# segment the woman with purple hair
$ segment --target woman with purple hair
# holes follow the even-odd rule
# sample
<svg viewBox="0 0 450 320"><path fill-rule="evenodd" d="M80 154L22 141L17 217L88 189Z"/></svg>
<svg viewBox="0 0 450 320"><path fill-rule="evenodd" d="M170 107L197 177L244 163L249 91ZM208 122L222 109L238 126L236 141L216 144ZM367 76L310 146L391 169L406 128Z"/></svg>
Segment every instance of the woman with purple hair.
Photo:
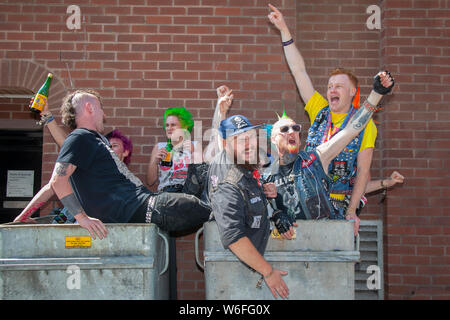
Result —
<svg viewBox="0 0 450 320"><path fill-rule="evenodd" d="M131 158L133 146L131 140L127 137L122 134L118 129L115 129L109 133L105 136L111 144L112 149L119 158L122 161L128 166L131 161Z"/></svg>

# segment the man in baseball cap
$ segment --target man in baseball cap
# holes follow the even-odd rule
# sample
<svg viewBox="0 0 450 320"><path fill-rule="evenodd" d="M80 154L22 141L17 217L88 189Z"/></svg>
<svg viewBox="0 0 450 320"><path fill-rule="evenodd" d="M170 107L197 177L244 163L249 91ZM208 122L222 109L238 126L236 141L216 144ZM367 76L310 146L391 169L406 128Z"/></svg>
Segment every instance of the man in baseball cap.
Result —
<svg viewBox="0 0 450 320"><path fill-rule="evenodd" d="M274 296L278 295L283 298L288 298L288 289L282 277L288 273L274 268L263 257L270 234L270 227L265 190L259 178L258 167L258 148L257 129L260 125L252 125L246 117L241 115L233 115L222 121L218 129L224 149L213 159L208 173L207 188L208 199L212 209L212 215L216 221L223 246L229 249L243 262L261 275ZM276 197L276 187L274 194L266 196Z"/></svg>

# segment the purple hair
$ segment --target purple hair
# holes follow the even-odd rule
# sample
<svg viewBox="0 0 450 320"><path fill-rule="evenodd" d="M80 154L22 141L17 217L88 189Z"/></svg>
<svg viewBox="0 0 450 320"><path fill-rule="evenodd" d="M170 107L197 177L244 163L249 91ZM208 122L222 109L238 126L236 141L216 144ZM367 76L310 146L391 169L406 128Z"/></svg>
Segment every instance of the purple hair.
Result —
<svg viewBox="0 0 450 320"><path fill-rule="evenodd" d="M115 129L109 133L105 136L108 140L115 138L119 139L122 141L124 150L129 152L128 156L124 158L123 162L127 165L131 162L131 158L133 146L131 140L122 134L119 130Z"/></svg>

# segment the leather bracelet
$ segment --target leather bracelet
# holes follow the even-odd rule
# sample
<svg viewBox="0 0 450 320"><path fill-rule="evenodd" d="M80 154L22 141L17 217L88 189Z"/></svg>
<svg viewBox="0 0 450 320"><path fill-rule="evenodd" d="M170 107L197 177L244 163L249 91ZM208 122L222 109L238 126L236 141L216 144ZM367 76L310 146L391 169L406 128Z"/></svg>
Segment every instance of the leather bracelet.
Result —
<svg viewBox="0 0 450 320"><path fill-rule="evenodd" d="M378 109L377 107L373 105L367 100L363 103L363 104L365 108L369 110L370 112L375 113Z"/></svg>
<svg viewBox="0 0 450 320"><path fill-rule="evenodd" d="M283 42L282 43L283 48L285 46L287 46L293 43L294 41L292 37L290 40Z"/></svg>
<svg viewBox="0 0 450 320"><path fill-rule="evenodd" d="M384 183L384 179L381 179L380 184L382 189L386 189L387 187Z"/></svg>

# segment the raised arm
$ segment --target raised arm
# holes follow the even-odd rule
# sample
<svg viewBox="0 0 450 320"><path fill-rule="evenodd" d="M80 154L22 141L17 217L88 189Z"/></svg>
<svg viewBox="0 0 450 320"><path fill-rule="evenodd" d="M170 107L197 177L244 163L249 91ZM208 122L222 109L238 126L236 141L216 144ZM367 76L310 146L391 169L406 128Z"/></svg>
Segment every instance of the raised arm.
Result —
<svg viewBox="0 0 450 320"><path fill-rule="evenodd" d="M289 67L293 75L301 97L305 104L307 103L314 93L314 88L310 78L306 70L305 63L303 58L294 42L290 43L293 39L282 14L277 8L270 4L268 5L272 11L268 16L270 21L280 32L285 56Z"/></svg>
<svg viewBox="0 0 450 320"><path fill-rule="evenodd" d="M234 96L231 91L227 86L223 85L217 88L217 94L218 98L212 122L212 127L210 130L211 134L210 136L209 143L205 150L205 156L203 157L206 162L210 162L214 157L217 154L221 151L223 147L220 140L218 129L221 121L226 119L233 101Z"/></svg>
<svg viewBox="0 0 450 320"><path fill-rule="evenodd" d="M325 172L327 172L328 166L332 159L336 157L355 136L366 126L376 109L376 107L384 95L391 91L394 84L394 81L389 72L385 71L377 74L374 83L374 88L367 99L353 116L350 120L350 124L332 138L329 141L318 146L316 150L319 155Z"/></svg>
<svg viewBox="0 0 450 320"><path fill-rule="evenodd" d="M64 142L64 141L68 134L64 129L57 124L55 119L54 118L52 113L49 109L47 101L48 100L44 98L45 102L43 109L41 113L41 119L40 123L48 128L51 135L54 140L59 147L61 147ZM34 98L30 100L30 106L33 102Z"/></svg>

